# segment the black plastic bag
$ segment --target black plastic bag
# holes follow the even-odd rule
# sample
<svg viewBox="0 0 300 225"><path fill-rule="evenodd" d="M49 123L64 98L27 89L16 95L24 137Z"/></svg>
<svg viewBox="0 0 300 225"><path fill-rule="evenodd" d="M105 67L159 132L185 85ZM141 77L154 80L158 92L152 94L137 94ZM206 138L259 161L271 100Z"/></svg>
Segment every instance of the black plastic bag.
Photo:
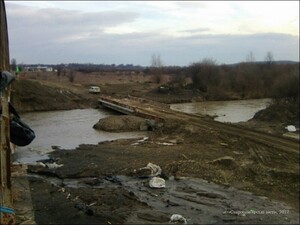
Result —
<svg viewBox="0 0 300 225"><path fill-rule="evenodd" d="M24 146L28 145L32 142L35 137L35 133L34 132L27 124L23 122L15 109L11 104L10 102L9 105L9 111L14 115L10 117L10 141L14 144L18 146ZM2 110L1 108L1 112L2 114Z"/></svg>
<svg viewBox="0 0 300 225"><path fill-rule="evenodd" d="M0 92L1 92L7 87L15 80L15 76L9 72L7 71L2 71L0 74Z"/></svg>
<svg viewBox="0 0 300 225"><path fill-rule="evenodd" d="M35 137L35 134L33 130L19 118L17 117L13 117L10 121L10 141L14 144L18 146L24 146L28 145L32 142Z"/></svg>

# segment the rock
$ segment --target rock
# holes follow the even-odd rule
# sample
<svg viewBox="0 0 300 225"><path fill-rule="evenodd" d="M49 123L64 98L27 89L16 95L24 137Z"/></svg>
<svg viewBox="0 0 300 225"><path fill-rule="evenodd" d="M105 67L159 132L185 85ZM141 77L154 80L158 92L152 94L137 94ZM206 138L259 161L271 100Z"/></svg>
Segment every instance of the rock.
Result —
<svg viewBox="0 0 300 225"><path fill-rule="evenodd" d="M155 130L159 129L163 127L163 123L155 121L156 120L151 119L147 119L146 121L147 127L148 125L148 130L154 131Z"/></svg>
<svg viewBox="0 0 300 225"><path fill-rule="evenodd" d="M110 116L99 120L93 127L94 129L108 131L113 131L117 132L124 131L147 131L149 126L147 124L145 119L136 116L126 115L120 115L118 116Z"/></svg>

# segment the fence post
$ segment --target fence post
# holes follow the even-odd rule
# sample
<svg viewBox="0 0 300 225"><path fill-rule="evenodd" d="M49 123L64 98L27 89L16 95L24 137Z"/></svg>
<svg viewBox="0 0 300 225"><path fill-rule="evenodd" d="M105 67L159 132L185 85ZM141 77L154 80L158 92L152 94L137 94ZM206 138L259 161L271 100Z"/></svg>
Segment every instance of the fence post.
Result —
<svg viewBox="0 0 300 225"><path fill-rule="evenodd" d="M0 161L0 198L0 224L7 224L12 222L7 217L8 214L4 210L10 211L12 207L11 177L11 151L10 147L9 126L9 115L8 102L10 91L9 87L8 87L1 91L1 104L2 108L1 123L1 130ZM1 0L0 5L0 72L6 71L10 71L9 54L8 34L7 25L5 6L4 0Z"/></svg>

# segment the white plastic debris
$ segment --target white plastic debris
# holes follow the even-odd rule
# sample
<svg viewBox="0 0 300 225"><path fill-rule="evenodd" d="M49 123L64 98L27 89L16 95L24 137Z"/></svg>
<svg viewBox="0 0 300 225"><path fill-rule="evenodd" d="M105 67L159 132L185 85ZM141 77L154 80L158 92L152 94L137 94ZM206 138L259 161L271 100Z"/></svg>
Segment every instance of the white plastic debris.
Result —
<svg viewBox="0 0 300 225"><path fill-rule="evenodd" d="M161 145L167 146L171 146L176 145L174 143L164 142L156 142L156 144Z"/></svg>
<svg viewBox="0 0 300 225"><path fill-rule="evenodd" d="M135 172L137 176L141 178L148 178L155 177L161 175L162 171L161 167L152 163L148 163L146 167L143 167L136 170L134 170L134 174Z"/></svg>
<svg viewBox="0 0 300 225"><path fill-rule="evenodd" d="M174 223L187 224L187 222L186 218L185 218L181 215L177 214L173 214L170 219L169 223Z"/></svg>
<svg viewBox="0 0 300 225"><path fill-rule="evenodd" d="M155 177L156 176L162 175L161 174L162 170L161 170L160 166L157 165L152 163L148 163L146 167L146 168L150 168L151 170L151 175Z"/></svg>
<svg viewBox="0 0 300 225"><path fill-rule="evenodd" d="M289 132L296 132L296 127L292 125L287 125L289 126L285 127Z"/></svg>
<svg viewBox="0 0 300 225"><path fill-rule="evenodd" d="M152 188L164 188L166 187L165 180L162 178L157 177L153 177L149 182L149 186Z"/></svg>
<svg viewBox="0 0 300 225"><path fill-rule="evenodd" d="M63 164L58 164L55 162L53 163L46 163L45 165L50 169L55 169L63 166Z"/></svg>
<svg viewBox="0 0 300 225"><path fill-rule="evenodd" d="M143 137L143 138L134 143L130 144L133 145L138 145L144 142L150 138L148 137Z"/></svg>
<svg viewBox="0 0 300 225"><path fill-rule="evenodd" d="M37 162L36 165L44 167L46 167L46 165L42 162Z"/></svg>

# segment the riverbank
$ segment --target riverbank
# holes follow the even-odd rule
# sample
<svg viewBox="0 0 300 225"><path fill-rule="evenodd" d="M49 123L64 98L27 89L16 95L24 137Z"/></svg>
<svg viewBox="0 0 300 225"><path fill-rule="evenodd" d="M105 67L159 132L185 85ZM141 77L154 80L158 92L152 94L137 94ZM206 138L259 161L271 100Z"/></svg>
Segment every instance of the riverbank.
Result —
<svg viewBox="0 0 300 225"><path fill-rule="evenodd" d="M298 223L298 166L299 154L279 152L265 146L257 149L258 145L241 138L226 136L213 129L202 129L187 123L175 125L173 121L166 121L163 128L140 139L125 139L101 143L97 145L82 145L74 150L56 150L50 154L51 160L49 164L29 167L30 183L33 195L33 202L37 224L64 224L71 221L78 224L91 223L122 223L155 224L168 222L172 214L181 214L192 223L256 223ZM156 164L162 169L161 177L166 180L166 188L160 189L151 189L148 184L150 178L137 172L140 168L144 168L150 162ZM260 211L270 210L277 213L271 215L246 215L225 214L229 211L249 211L253 209ZM241 196L237 190L233 197L226 191L234 188L252 193ZM256 151L264 155L263 160L254 155ZM206 180L201 181L196 178Z"/></svg>
<svg viewBox="0 0 300 225"><path fill-rule="evenodd" d="M184 123L173 120L166 120L161 128L151 132L143 138L137 139L124 139L92 145L81 145L77 148L72 150L56 150L50 154L51 160L37 166L30 166L28 171L36 223L41 224L90 224L97 223L103 224L126 223L146 224L168 223L172 214L181 214L191 223L262 223L299 223L299 206L298 201L299 177L299 154L279 151L267 146L258 144L242 137L222 133L221 130L208 127L200 127L193 125L188 122ZM135 172L144 167L150 162L159 165L163 173L159 176L166 180L166 189L153 189L149 187L149 178L142 178ZM90 98L94 101L98 97L85 92L87 88L75 86L74 91L78 91L78 96L84 96L85 101ZM43 104L41 108L31 107L35 110L46 110L56 105ZM76 103L71 107L89 107L90 102L82 101L82 105ZM62 95L69 101L75 103L69 95ZM125 95L125 90L121 89L119 95ZM53 96L46 99L45 102L53 100ZM254 194L238 192L246 191ZM227 212L242 212L233 214ZM253 213L253 209L257 212L265 213Z"/></svg>
<svg viewBox="0 0 300 225"><path fill-rule="evenodd" d="M159 91L161 86L169 82L173 78L165 75L160 84L153 82L155 76L135 74L136 75L121 75L113 73L108 75L90 74L84 74L76 73L76 81L70 82L67 77L56 76L55 73L30 73L27 78L20 78L13 82L12 89L12 102L17 110L21 112L64 110L74 109L93 108L98 107L98 95L89 94L88 89L90 85L98 85L101 89L101 94L117 97L125 97L129 95L168 104L192 102L201 102L205 101L205 97L198 92L187 89L181 89L176 92L165 92ZM279 130L277 128L279 124L285 125L294 124L299 126L299 109L297 100L291 104L285 104L284 101L279 104L273 104L272 108L263 111L257 114L249 123L249 127L254 128L262 122L263 128L266 125L268 132L272 132L272 126L276 129L277 134ZM235 100L242 99L238 95L227 95L227 100ZM246 122L240 124L247 126ZM281 126L281 134L284 130ZM264 131L264 128L259 129Z"/></svg>
<svg viewBox="0 0 300 225"><path fill-rule="evenodd" d="M197 222L203 217L216 222L241 223L241 221L250 221L256 223L278 219L277 217L245 216L241 218L234 216L225 217L223 212L232 211L247 211L249 206L262 211L266 208L273 208L277 214L283 207L289 215L281 217L281 221L296 222L298 202L298 166L299 155L294 147L283 149L277 145L259 144L258 139L249 139L241 134L242 130L228 133L220 128L227 125L216 123L207 123L203 117L188 117L182 118L183 114L169 114L165 112L163 125L139 139L126 139L109 142L104 142L97 145L81 145L74 150L57 150L50 154L51 159L44 161L37 166L30 166L29 171L33 177L31 185L35 189L45 189L56 199L48 204L56 204L71 208L65 216L71 220L80 217L81 224L90 217L91 221L99 219L121 223L131 223L133 218L138 223L145 223L166 222L166 218L170 218L172 214L180 213L185 217ZM166 184L171 184L171 187L155 191L149 185L149 173L143 169L149 162L160 166L162 172L159 176L166 180ZM57 215L57 211L49 211L49 207L43 208L45 203L39 199L45 198L45 192L38 192L42 196L37 196L34 202L37 212L39 223L43 223L43 218L51 217L53 223L60 223L61 214ZM224 203L227 188L235 188L239 190L248 191L255 195L250 194L253 204L247 203L240 206L241 198L231 198L231 203ZM203 179L207 182L216 184L221 189L216 193L203 190L203 184L192 189L191 183L181 183L182 177L188 177L194 182L199 182L197 178ZM151 205L152 197L165 200L156 207ZM103 214L104 208L108 205L112 205L109 211ZM169 202L173 203L167 207L158 207ZM133 190L132 183L141 188ZM211 209L209 215L205 214L207 207ZM258 196L264 196L261 203ZM179 192L181 185L186 188ZM100 194L107 190L105 197ZM154 215L162 215L157 220ZM118 192L114 189L110 193L110 188L116 188ZM44 186L50 182L51 187ZM141 196L140 191L147 193ZM172 192L174 185L176 193ZM147 207L141 209L141 204ZM193 208L198 213L196 217ZM129 192L130 199L126 200ZM121 212L115 210L122 208ZM272 137L275 142L277 137ZM284 203L273 202L276 200ZM107 202L107 194L110 200Z"/></svg>

